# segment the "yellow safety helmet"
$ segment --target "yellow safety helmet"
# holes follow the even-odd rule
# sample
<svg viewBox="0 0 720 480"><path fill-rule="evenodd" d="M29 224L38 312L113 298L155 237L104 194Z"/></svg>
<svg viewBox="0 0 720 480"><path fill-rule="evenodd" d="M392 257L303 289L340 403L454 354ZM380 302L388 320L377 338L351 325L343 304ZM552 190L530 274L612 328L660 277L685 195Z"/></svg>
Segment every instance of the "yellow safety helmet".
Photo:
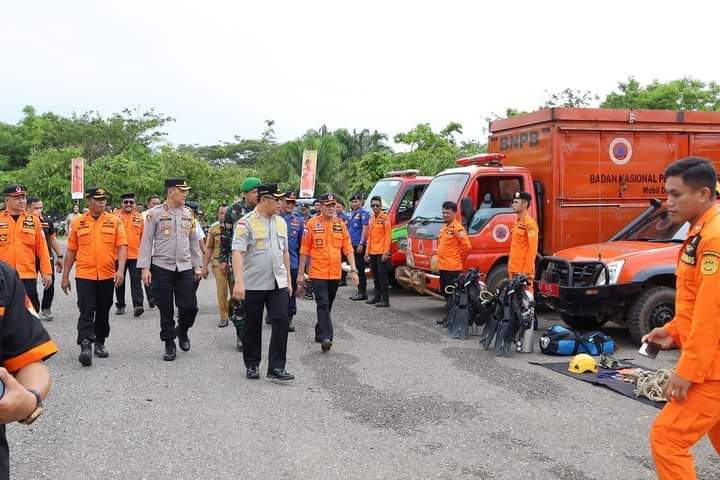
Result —
<svg viewBox="0 0 720 480"><path fill-rule="evenodd" d="M584 353L582 354L577 354L570 360L568 370L570 372L579 374L591 372L592 373L597 373L598 367L597 362L589 355Z"/></svg>

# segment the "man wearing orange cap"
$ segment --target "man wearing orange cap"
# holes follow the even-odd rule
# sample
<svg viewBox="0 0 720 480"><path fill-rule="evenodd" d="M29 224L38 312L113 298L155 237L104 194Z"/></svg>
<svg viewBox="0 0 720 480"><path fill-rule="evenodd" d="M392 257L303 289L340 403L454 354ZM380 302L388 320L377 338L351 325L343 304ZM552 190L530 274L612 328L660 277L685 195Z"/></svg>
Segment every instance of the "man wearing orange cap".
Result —
<svg viewBox="0 0 720 480"><path fill-rule="evenodd" d="M654 422L650 436L650 442L659 480L692 480L697 478L690 449L707 434L716 451L720 452L720 213L715 202L715 189L717 174L711 162L699 157L689 157L671 164L664 173L669 219L679 225L689 221L691 226L680 252L676 274L677 293L675 303L675 317L663 327L656 328L643 338L643 343L654 343L662 349L680 348L681 354L677 364L664 389L664 396L668 402Z"/></svg>
<svg viewBox="0 0 720 480"><path fill-rule="evenodd" d="M38 312L40 306L37 291L38 264L42 276L44 288L48 288L52 281L52 268L45 237L43 233L41 219L35 215L26 211L27 207L26 188L21 184L11 184L4 187L4 194L5 210L0 212L0 260L4 261L16 270L24 285L33 307Z"/></svg>
<svg viewBox="0 0 720 480"><path fill-rule="evenodd" d="M334 332L330 314L340 281L342 269L341 267L342 255L346 256L351 266L351 279L357 286L358 280L356 266L350 237L344 222L336 217L336 196L330 192L319 196L321 214L308 220L303 234L297 279L298 293L302 293L305 282L305 269L310 258L309 276L312 282L317 308L317 322L315 328L315 341L321 343L322 352L328 352L332 346Z"/></svg>
<svg viewBox="0 0 720 480"><path fill-rule="evenodd" d="M129 269L130 277L130 286L134 318L144 314L143 301L144 303L142 288L141 272L137 267L137 263L140 241L142 237L144 220L142 215L136 211L136 202L134 193L121 194L122 207L120 211L116 213L123 223L128 243L127 251L126 274ZM125 313L125 284L128 282L124 282L115 289L116 299L116 314L120 315Z"/></svg>

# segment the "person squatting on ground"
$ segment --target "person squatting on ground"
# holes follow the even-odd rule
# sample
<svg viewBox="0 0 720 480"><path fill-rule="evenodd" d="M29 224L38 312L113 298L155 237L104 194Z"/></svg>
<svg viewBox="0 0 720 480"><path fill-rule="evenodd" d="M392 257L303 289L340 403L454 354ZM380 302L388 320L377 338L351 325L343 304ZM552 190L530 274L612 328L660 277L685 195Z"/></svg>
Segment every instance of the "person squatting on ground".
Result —
<svg viewBox="0 0 720 480"><path fill-rule="evenodd" d="M680 348L681 354L673 373L665 386L664 395L668 402L653 423L650 438L652 452L659 480L691 480L696 478L693 457L690 450L706 433L715 449L720 455L720 214L715 199L717 175L712 163L700 157L689 157L671 164L664 173L669 219L676 224L690 223L691 227L681 249L676 272L675 318L660 328L656 328L643 338L644 343L654 342L662 349Z"/></svg>
<svg viewBox="0 0 720 480"><path fill-rule="evenodd" d="M508 263L508 274L511 279L520 274L527 276L529 281L528 286L528 290L532 293L539 239L539 228L537 222L529 215L528 210L533 197L527 192L516 192L513 198L512 205L513 211L517 214L517 218L512 227L510 249Z"/></svg>
<svg viewBox="0 0 720 480"><path fill-rule="evenodd" d="M193 326L197 312L197 299L193 282L202 275L202 259L191 210L185 206L185 200L189 187L184 178L165 179L166 195L166 203L151 209L146 217L137 265L142 269L142 277L145 285L152 285L154 300L160 311L160 338L165 344L164 360L173 361L176 357L176 349L175 338L177 337L181 350L188 352L191 348L188 331ZM176 326L173 300L178 309L178 320Z"/></svg>
<svg viewBox="0 0 720 480"><path fill-rule="evenodd" d="M36 197L30 197L27 201L27 208L28 212L33 214L40 218L43 232L45 236L51 263L52 265L54 259L54 264L57 269L57 273L61 274L63 265L64 257L57 239L56 230L53 223L50 219L43 216L43 210L44 206L42 200ZM51 310L54 297L54 290L55 271L52 272L49 288L44 289L41 302L41 310L39 315L41 320L51 321L54 317ZM39 271L39 264L37 266Z"/></svg>
<svg viewBox="0 0 720 480"><path fill-rule="evenodd" d="M365 303L379 307L389 307L389 276L391 268L390 261L390 251L392 231L389 217L382 209L382 198L374 195L371 199L371 206L373 213L369 221L367 240L367 249L364 260L369 263L373 275L374 289L373 297Z"/></svg>
<svg viewBox="0 0 720 480"><path fill-rule="evenodd" d="M78 217L73 221L67 245L61 287L65 294L69 294L71 289L69 277L73 264L77 263L75 275L78 307L80 312L77 325L78 334L77 342L81 349L78 360L85 367L91 366L93 353L91 348L94 342L94 355L99 358L105 358L109 355L104 343L110 333L109 314L113 301L114 289L124 281L125 264L127 253L127 241L122 221L115 215L107 213L105 209L108 194L105 189L93 187L86 190L89 208L89 212Z"/></svg>
<svg viewBox="0 0 720 480"><path fill-rule="evenodd" d="M121 195L122 207L116 214L122 221L128 243L127 252L127 260L125 266L125 276L129 270L130 287L133 306L133 313L134 317L140 316L144 311L143 305L144 303L142 287L141 272L137 267L137 260L139 253L139 247L142 236L144 223L143 216L135 210L135 206L136 202L134 193L126 193ZM124 314L126 309L125 296L125 284L129 282L124 282L115 288L116 302L116 314L120 315Z"/></svg>
<svg viewBox="0 0 720 480"><path fill-rule="evenodd" d="M216 285L216 291L218 308L219 314L218 327L223 328L228 326L229 320L229 288L227 276L227 269L220 267L220 238L222 230L222 225L228 208L226 204L222 204L218 206L216 214L218 220L210 226L206 241L206 250L203 259L203 277L208 278L209 273L208 266L212 261L212 270Z"/></svg>
<svg viewBox="0 0 720 480"><path fill-rule="evenodd" d="M358 277L359 281L358 286L357 293L350 298L350 300L357 301L363 301L368 299L367 292L367 285L365 253L370 213L366 211L362 204L363 197L359 194L354 194L351 198L351 212L348 216L347 226L354 252L355 261L358 271Z"/></svg>
<svg viewBox="0 0 720 480"><path fill-rule="evenodd" d="M296 196L293 191L288 191L280 202L281 206L281 216L286 220L288 236L288 249L290 260L290 269L292 284L291 283L293 293L290 297L288 309L288 332L294 332L295 328L293 324L293 319L297 312L297 302L296 298L298 269L299 265L300 248L304 227L304 223L303 218L295 213Z"/></svg>
<svg viewBox="0 0 720 480"><path fill-rule="evenodd" d="M313 286L317 313L317 322L315 328L315 341L321 343L321 349L325 352L329 351L333 344L334 332L331 317L332 306L338 289L342 269L341 264L342 254L346 255L351 265L351 280L357 285L357 272L350 237L343 221L335 217L335 194L327 193L320 196L318 200L320 204L321 214L312 218L306 223L301 246L299 266L297 277L298 294L301 294L305 283L305 269L309 260L309 276Z"/></svg>
<svg viewBox="0 0 720 480"><path fill-rule="evenodd" d="M442 214L444 223L439 232L437 253L441 292L446 302L444 318L438 320L436 324L445 324L452 305L452 295L446 291L446 287L454 284L463 269L463 263L470 251L471 244L464 227L457 219L457 203L450 201L445 201L442 205Z"/></svg>
<svg viewBox="0 0 720 480"><path fill-rule="evenodd" d="M40 306L37 290L38 265L42 276L43 288L49 288L52 278L52 267L45 237L43 232L40 218L26 210L27 206L26 188L19 184L12 184L4 186L4 200L5 210L0 211L0 259L16 270L25 287L26 292L35 310L40 312Z"/></svg>
<svg viewBox="0 0 720 480"><path fill-rule="evenodd" d="M290 380L295 377L285 370L287 349L288 329L288 298L294 294L291 287L287 224L283 218L278 215L278 202L286 195L278 190L277 184L261 184L258 188L259 203L253 211L243 217L236 225L232 248L233 273L235 271L233 294L234 299L245 301L245 320L243 328L243 359L245 364L247 379L258 379L262 344L261 340L263 312L267 308L272 327L269 351L267 377L278 380Z"/></svg>
<svg viewBox="0 0 720 480"><path fill-rule="evenodd" d="M234 233L234 228L238 221L253 210L258 202L258 193L257 188L262 183L260 179L255 177L247 177L241 184L240 190L243 195L243 199L235 203L227 210L225 218L222 224L220 260L220 267L226 270L228 274L229 289L234 288L234 276L232 270L231 253L232 241ZM238 351L242 352L242 342L243 322L244 314L242 301L233 301L230 317L236 329L236 346Z"/></svg>

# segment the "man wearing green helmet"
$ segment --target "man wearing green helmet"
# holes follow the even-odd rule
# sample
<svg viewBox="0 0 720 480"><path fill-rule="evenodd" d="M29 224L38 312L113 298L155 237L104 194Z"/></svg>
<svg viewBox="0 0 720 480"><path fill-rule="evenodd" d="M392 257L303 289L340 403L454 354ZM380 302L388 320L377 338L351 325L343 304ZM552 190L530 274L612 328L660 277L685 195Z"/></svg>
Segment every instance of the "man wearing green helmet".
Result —
<svg viewBox="0 0 720 480"><path fill-rule="evenodd" d="M258 186L262 183L260 178L254 177L248 177L243 180L240 187L243 198L228 208L222 227L221 234L221 244L219 260L219 267L225 269L228 274L228 282L231 290L234 285L234 278L231 265L231 251L234 227L241 218L255 209L258 202ZM235 326L237 337L237 347L238 351L242 351L242 335L244 315L243 306L241 301L233 302L230 315L230 318Z"/></svg>

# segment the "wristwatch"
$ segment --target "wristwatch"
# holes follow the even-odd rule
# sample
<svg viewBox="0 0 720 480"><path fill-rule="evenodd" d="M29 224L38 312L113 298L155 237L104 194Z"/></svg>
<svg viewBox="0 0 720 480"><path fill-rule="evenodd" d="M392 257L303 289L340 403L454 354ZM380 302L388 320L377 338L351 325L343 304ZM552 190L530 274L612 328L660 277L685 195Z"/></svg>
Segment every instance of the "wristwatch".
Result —
<svg viewBox="0 0 720 480"><path fill-rule="evenodd" d="M352 273L358 273L358 272L357 268L353 268L349 271Z"/></svg>
<svg viewBox="0 0 720 480"><path fill-rule="evenodd" d="M26 389L35 396L36 400L36 405L34 409L27 418L18 421L18 423L25 425L29 425L33 423L43 412L42 400L39 392L33 389Z"/></svg>

